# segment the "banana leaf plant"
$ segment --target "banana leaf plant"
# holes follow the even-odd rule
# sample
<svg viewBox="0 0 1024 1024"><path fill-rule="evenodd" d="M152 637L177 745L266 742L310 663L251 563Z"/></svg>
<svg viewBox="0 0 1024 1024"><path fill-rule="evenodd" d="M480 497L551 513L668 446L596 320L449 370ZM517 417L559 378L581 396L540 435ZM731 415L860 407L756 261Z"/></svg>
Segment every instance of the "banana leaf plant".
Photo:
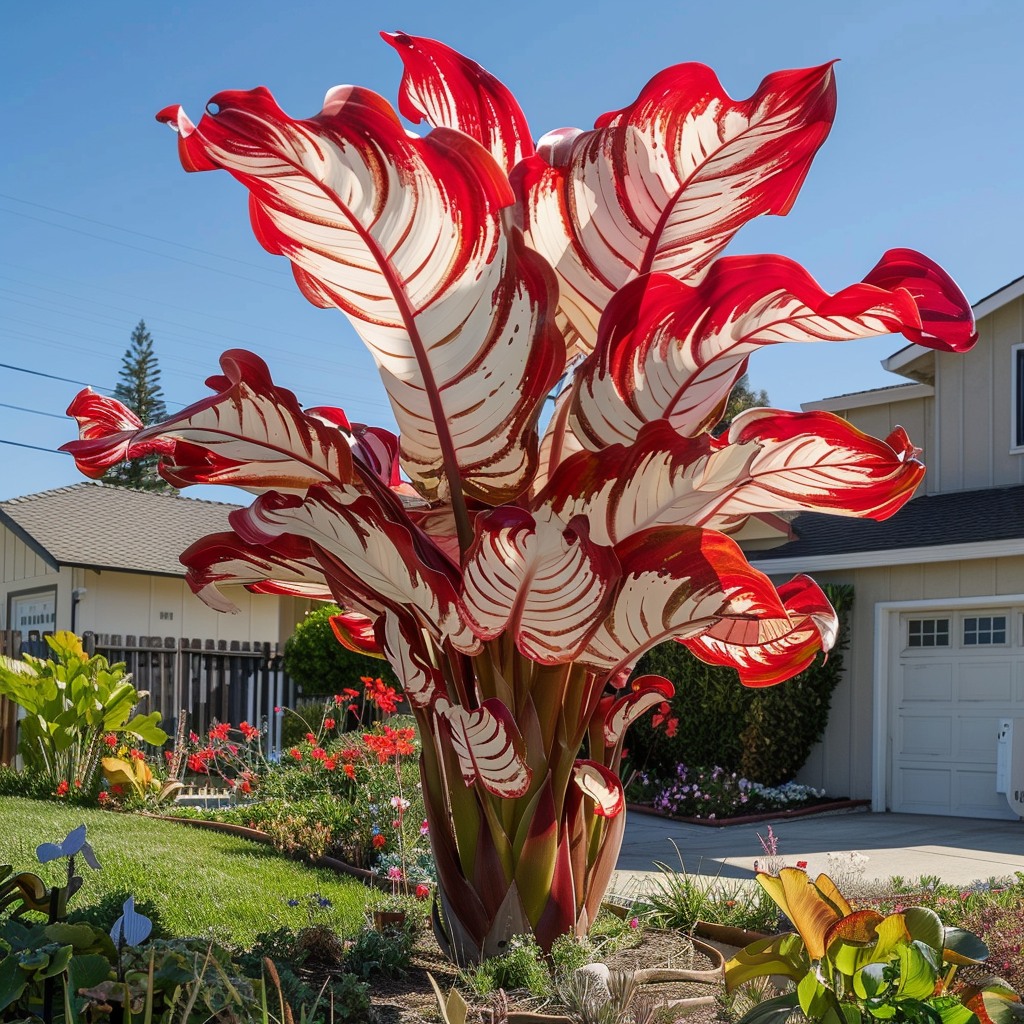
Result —
<svg viewBox="0 0 1024 1024"><path fill-rule="evenodd" d="M248 190L251 227L268 252L289 258L299 290L315 305L343 311L376 360L400 433L351 422L338 407L305 408L247 351L227 351L207 398L148 428L116 401L85 391L71 403L81 438L64 446L84 473L97 478L118 461L159 453L163 478L175 485L230 484L256 495L250 507L232 513L229 531L201 539L182 555L194 591L215 609L232 610L223 586L336 601L346 610L333 622L341 643L388 660L403 683L423 737L422 780L439 880L435 925L445 949L463 964L502 952L511 935L532 932L542 946L593 921L615 865L626 817L618 770L627 726L672 692L666 679L629 677L643 651L672 637L711 663L734 665L746 685L773 685L800 671L835 640L836 616L819 588L803 575L777 588L748 564L733 535L750 519L803 509L884 519L908 500L925 471L903 429L876 441L827 412L746 411L718 437L711 435L752 352L780 342L840 341L893 332L938 351L964 351L976 337L969 304L946 273L919 252L890 250L861 281L829 295L795 262L777 255L719 256L736 232L753 216L787 213L834 117L835 91L831 65L770 74L748 100L732 100L706 66L684 63L661 72L624 108L601 115L590 131L558 130L535 140L509 89L480 66L435 40L384 33L404 63L398 111L427 130L416 135L382 96L354 85L332 88L319 115L294 120L264 88L218 93L197 125L176 105L157 115L177 131L179 158L187 171L226 170Z"/></svg>

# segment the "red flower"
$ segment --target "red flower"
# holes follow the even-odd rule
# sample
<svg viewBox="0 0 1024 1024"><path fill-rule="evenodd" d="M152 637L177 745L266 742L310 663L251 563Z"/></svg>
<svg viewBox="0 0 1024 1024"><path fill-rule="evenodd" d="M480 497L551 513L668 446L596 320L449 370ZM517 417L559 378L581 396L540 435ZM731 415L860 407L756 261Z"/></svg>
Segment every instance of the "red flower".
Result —
<svg viewBox="0 0 1024 1024"><path fill-rule="evenodd" d="M311 752L310 757L315 760L326 761L327 759L327 753L320 747L315 747Z"/></svg>
<svg viewBox="0 0 1024 1024"><path fill-rule="evenodd" d="M168 750L163 752L163 755L166 762L169 763L173 760L174 754L172 751Z"/></svg>
<svg viewBox="0 0 1024 1024"><path fill-rule="evenodd" d="M288 752L291 757L297 761L302 761L302 752L296 747L292 747Z"/></svg>
<svg viewBox="0 0 1024 1024"><path fill-rule="evenodd" d="M343 769L344 773L346 774L348 778L353 779L355 778L355 771L353 765L349 764L344 764Z"/></svg>
<svg viewBox="0 0 1024 1024"><path fill-rule="evenodd" d="M795 862L798 869L806 869L808 862L805 860Z"/></svg>
<svg viewBox="0 0 1024 1024"><path fill-rule="evenodd" d="M416 886L414 894L417 899L424 900L428 898L430 894L430 886L424 883L421 883Z"/></svg>
<svg viewBox="0 0 1024 1024"><path fill-rule="evenodd" d="M260 729L251 725L246 721L240 723L239 729L247 743L259 737L260 733Z"/></svg>
<svg viewBox="0 0 1024 1024"><path fill-rule="evenodd" d="M117 745L118 741L116 735L112 733L109 733L104 736L103 742L109 747L114 749Z"/></svg>
<svg viewBox="0 0 1024 1024"><path fill-rule="evenodd" d="M311 732L307 732L305 736L306 741L310 743L316 743L316 736Z"/></svg>
<svg viewBox="0 0 1024 1024"><path fill-rule="evenodd" d="M58 797L62 797L66 796L69 790L69 783L65 780L61 780L56 788L55 795Z"/></svg>
<svg viewBox="0 0 1024 1024"><path fill-rule="evenodd" d="M210 739L227 740L231 727L229 723L218 723L210 729L209 733Z"/></svg>
<svg viewBox="0 0 1024 1024"><path fill-rule="evenodd" d="M144 752L138 749L132 748L129 753L132 758L138 761L145 761L145 756Z"/></svg>
<svg viewBox="0 0 1024 1024"><path fill-rule="evenodd" d="M323 761L324 768L328 771L334 771L336 768L336 762L335 758L328 757Z"/></svg>
<svg viewBox="0 0 1024 1024"><path fill-rule="evenodd" d="M97 795L98 803L102 806L107 804L110 800L110 794L106 791L102 791Z"/></svg>
<svg viewBox="0 0 1024 1024"><path fill-rule="evenodd" d="M252 786L248 780L243 780L239 787L242 793L249 794L252 792Z"/></svg>
<svg viewBox="0 0 1024 1024"><path fill-rule="evenodd" d="M385 684L381 678L361 677L365 690L365 699L369 702L378 706L383 713L389 714L394 712L399 704L403 699L394 688Z"/></svg>
<svg viewBox="0 0 1024 1024"><path fill-rule="evenodd" d="M343 694L336 694L333 698L334 704L340 707L344 703L346 699Z"/></svg>
<svg viewBox="0 0 1024 1024"><path fill-rule="evenodd" d="M374 848L379 849L386 845L387 839L381 834L373 835L372 844Z"/></svg>
<svg viewBox="0 0 1024 1024"><path fill-rule="evenodd" d="M672 717L667 720L665 731L665 735L669 738L672 738L676 736L678 729L678 717Z"/></svg>
<svg viewBox="0 0 1024 1024"><path fill-rule="evenodd" d="M336 724L335 719L329 717L324 719L323 723L323 727L327 730L333 730Z"/></svg>

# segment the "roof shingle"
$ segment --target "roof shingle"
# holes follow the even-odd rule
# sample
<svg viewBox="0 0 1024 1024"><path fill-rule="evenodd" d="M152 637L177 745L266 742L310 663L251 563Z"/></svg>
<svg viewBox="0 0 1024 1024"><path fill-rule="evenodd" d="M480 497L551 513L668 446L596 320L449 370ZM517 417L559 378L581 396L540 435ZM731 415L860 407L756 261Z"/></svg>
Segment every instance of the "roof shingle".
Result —
<svg viewBox="0 0 1024 1024"><path fill-rule="evenodd" d="M177 494L140 491L92 482L85 482L0 502L0 523L9 527L56 564L184 577L185 571L178 558L182 551L201 537L228 529L228 513L240 506L183 497Z"/></svg>

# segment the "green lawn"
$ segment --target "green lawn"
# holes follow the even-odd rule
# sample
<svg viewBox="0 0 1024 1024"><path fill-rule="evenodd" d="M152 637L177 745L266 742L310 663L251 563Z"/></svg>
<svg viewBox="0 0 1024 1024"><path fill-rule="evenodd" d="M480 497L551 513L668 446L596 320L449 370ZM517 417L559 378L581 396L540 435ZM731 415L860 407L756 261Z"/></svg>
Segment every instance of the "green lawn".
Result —
<svg viewBox="0 0 1024 1024"><path fill-rule="evenodd" d="M133 815L63 806L56 803L0 796L0 863L12 864L16 871L32 870L49 882L59 881L67 863L40 865L34 855L37 844L62 840L71 829L83 823L103 870L96 872L81 864L84 885L69 906L73 910L125 892L156 907L164 931L177 936L211 936L246 946L259 931L308 924L306 909L289 907L288 902L318 891L334 905L317 918L344 934L355 932L361 925L368 891L356 880L284 858L268 847L235 837Z"/></svg>

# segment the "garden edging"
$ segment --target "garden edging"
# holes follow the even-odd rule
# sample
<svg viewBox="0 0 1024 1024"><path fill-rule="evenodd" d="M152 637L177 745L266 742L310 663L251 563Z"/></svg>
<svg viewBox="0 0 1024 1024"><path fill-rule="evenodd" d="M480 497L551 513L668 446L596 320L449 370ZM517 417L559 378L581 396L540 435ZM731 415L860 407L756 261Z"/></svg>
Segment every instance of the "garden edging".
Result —
<svg viewBox="0 0 1024 1024"><path fill-rule="evenodd" d="M627 811L664 818L674 821L708 827L723 827L802 817L848 811L853 812L867 809L871 803L869 799L847 799L816 804L812 806L725 818L699 818L673 815L648 805L627 803Z"/></svg>

